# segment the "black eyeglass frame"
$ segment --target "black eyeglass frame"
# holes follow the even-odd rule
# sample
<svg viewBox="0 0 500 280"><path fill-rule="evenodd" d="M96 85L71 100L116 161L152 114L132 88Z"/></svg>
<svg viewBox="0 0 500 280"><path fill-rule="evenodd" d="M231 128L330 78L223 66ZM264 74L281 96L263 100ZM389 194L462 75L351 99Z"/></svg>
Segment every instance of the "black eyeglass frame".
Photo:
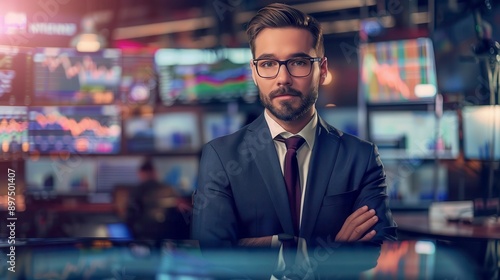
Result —
<svg viewBox="0 0 500 280"><path fill-rule="evenodd" d="M285 65L285 67L288 73L293 77L299 78L306 77L310 75L312 71L312 67L315 61L316 62L321 62L323 61L323 57L295 57L285 60L270 59L266 58L256 59L251 60L256 68L257 73L261 78L270 79L276 78L279 74L282 65ZM288 68L288 62L297 59L307 59L311 62L310 69L307 75L303 75L299 76L291 74L290 70ZM256 64L260 61L274 61L278 63L278 69L277 73L273 76L266 77L261 75L259 72L259 68Z"/></svg>

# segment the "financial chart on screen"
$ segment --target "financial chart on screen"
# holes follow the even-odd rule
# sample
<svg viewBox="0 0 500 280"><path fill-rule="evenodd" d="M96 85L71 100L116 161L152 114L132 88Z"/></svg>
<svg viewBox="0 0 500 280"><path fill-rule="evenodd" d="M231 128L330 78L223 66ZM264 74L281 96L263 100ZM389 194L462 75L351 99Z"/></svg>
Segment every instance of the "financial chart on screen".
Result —
<svg viewBox="0 0 500 280"><path fill-rule="evenodd" d="M251 70L249 64L251 57L251 53L249 49L240 48L242 49L227 49L217 52L213 50L191 49L161 49L156 52L155 57L155 62L159 77L159 90L160 98L165 105L171 105L175 103L193 103L215 101L222 101L240 99L250 102L255 101L258 95L251 76Z"/></svg>
<svg viewBox="0 0 500 280"><path fill-rule="evenodd" d="M23 106L0 106L0 143L1 147L0 151L0 155L5 154L19 153L28 151L28 126L27 107Z"/></svg>
<svg viewBox="0 0 500 280"><path fill-rule="evenodd" d="M427 38L369 43L360 45L360 93L366 100L366 102L374 104L381 103L400 103L431 102L436 94L437 88L437 82L433 50L431 40Z"/></svg>
<svg viewBox="0 0 500 280"><path fill-rule="evenodd" d="M116 49L107 49L99 52L91 53L80 53L73 49L49 48L37 48L33 57L34 66L34 103L41 105L76 105L109 104L113 103L117 97L119 91L121 76L120 56L121 52Z"/></svg>
<svg viewBox="0 0 500 280"><path fill-rule="evenodd" d="M57 107L53 106L39 107L30 107L29 112L29 134L30 152L46 153L57 152L65 152L85 154L117 154L120 150L121 127L120 118L120 112L118 106L110 105L103 106L65 106Z"/></svg>

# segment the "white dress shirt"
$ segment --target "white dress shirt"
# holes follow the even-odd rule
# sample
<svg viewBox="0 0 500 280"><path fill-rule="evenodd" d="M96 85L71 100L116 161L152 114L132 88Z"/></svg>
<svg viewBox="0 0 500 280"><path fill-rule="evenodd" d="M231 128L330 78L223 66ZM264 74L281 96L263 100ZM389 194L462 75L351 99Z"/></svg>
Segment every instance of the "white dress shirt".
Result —
<svg viewBox="0 0 500 280"><path fill-rule="evenodd" d="M279 135L286 139L287 138L298 135L305 139L305 143L297 150L297 159L299 166L301 193L301 201L299 225L301 224L305 194L306 193L308 173L310 164L311 156L316 136L316 129L318 120L316 111L308 124L299 132L297 134L293 134L287 131L271 118L267 110L264 111L264 116L271 133L271 137L274 138ZM298 244L297 260L299 266L304 267L304 262L308 262L307 245L305 240L299 237ZM273 141L278 155L282 172L284 175L284 164L286 152L287 151L285 143L280 141ZM283 260L282 251L281 247L278 261L277 270L283 270L285 265ZM281 246L281 245L276 235L272 237L272 246ZM276 279L273 275L270 279ZM307 263L305 267L310 267ZM307 271L311 272L310 269Z"/></svg>

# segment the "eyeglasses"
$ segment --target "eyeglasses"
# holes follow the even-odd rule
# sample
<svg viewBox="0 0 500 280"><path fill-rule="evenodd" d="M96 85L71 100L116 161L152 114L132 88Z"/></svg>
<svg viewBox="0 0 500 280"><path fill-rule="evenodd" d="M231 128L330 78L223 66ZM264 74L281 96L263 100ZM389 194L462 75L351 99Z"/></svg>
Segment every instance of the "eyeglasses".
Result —
<svg viewBox="0 0 500 280"><path fill-rule="evenodd" d="M311 72L313 63L322 61L322 58L318 57L300 57L296 58L292 58L284 61L273 59L254 59L253 63L256 67L257 72L260 77L265 78L275 78L279 73L281 65L285 65L288 72L291 76L296 77L304 77L308 76Z"/></svg>

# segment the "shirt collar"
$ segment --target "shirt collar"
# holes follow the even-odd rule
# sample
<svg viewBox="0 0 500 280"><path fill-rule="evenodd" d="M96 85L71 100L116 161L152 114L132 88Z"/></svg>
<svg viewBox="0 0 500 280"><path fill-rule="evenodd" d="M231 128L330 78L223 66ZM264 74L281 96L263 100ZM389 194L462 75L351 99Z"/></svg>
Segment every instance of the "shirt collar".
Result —
<svg viewBox="0 0 500 280"><path fill-rule="evenodd" d="M306 142L312 151L315 139L317 123L318 123L317 111L316 111L308 124L300 131L296 134L293 134L287 131L282 127L273 119L272 119L267 110L264 110L264 116L268 126L270 130L272 139L274 139L277 135L281 135L285 138L287 138L295 135L299 135L304 138Z"/></svg>

